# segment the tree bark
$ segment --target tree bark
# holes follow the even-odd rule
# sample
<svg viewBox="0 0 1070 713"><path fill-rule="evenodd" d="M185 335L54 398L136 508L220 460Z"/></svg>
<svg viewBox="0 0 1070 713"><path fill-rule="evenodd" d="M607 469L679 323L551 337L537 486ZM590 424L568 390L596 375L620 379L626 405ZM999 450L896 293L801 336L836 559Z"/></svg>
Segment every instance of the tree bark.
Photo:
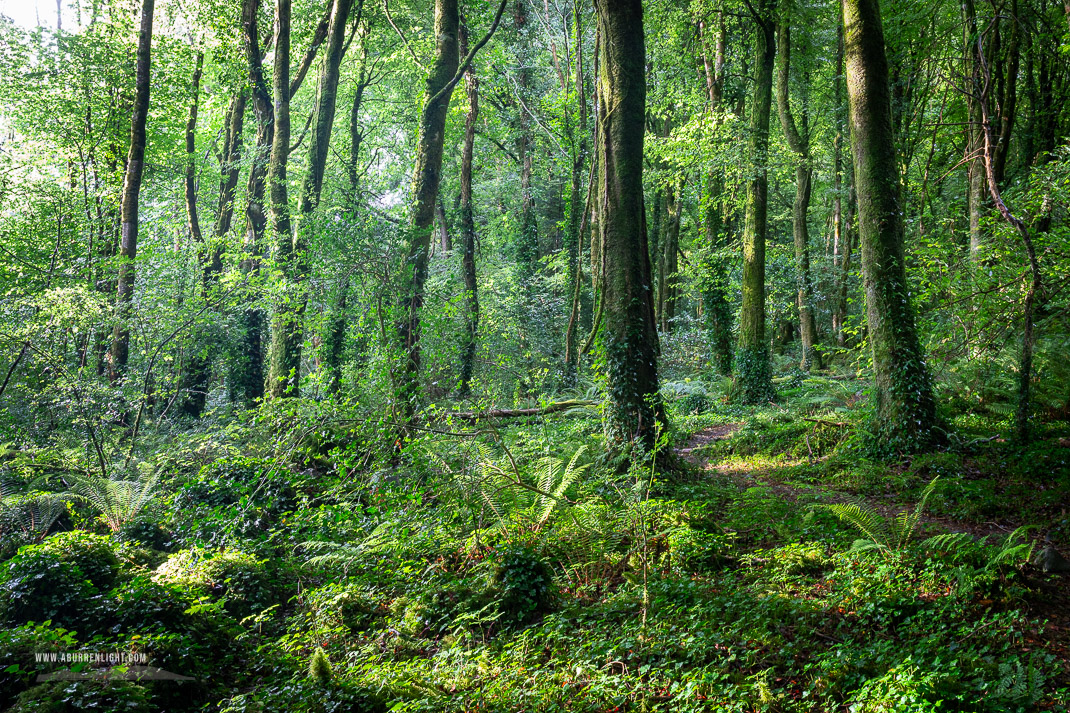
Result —
<svg viewBox="0 0 1070 713"><path fill-rule="evenodd" d="M620 451L635 442L648 450L654 446L657 433L665 418L658 391L657 361L659 348L655 322L642 183L646 88L642 0L594 0L600 37L600 55L598 119L601 126L599 153L599 231L604 253L606 279L602 299L604 317L600 338L608 393L605 427L609 448Z"/></svg>
<svg viewBox="0 0 1070 713"><path fill-rule="evenodd" d="M146 147L146 128L151 82L151 49L154 0L143 0L142 6L136 62L135 96L131 120L131 134L121 204L120 262L117 286L117 320L113 330L109 374L111 382L118 382L125 374L129 359L129 324L135 279L135 264L139 226L139 198L144 169L144 159Z"/></svg>
<svg viewBox="0 0 1070 713"><path fill-rule="evenodd" d="M268 372L265 387L267 395L274 398L299 395L302 332L300 326L303 311L300 307L300 298L296 293L299 268L289 207L287 179L290 133L289 77L291 0L278 0L276 8L274 79L273 83L275 132L268 166L267 179L270 204L270 219L273 232L273 257L282 277L286 293L274 307L268 356Z"/></svg>
<svg viewBox="0 0 1070 713"><path fill-rule="evenodd" d="M901 453L926 449L939 441L932 386L917 333L905 272L903 208L898 178L888 68L878 0L843 0L845 31L845 56L851 133L869 339L872 350L874 378L875 430L883 446Z"/></svg>
<svg viewBox="0 0 1070 713"><path fill-rule="evenodd" d="M719 253L726 245L726 237L723 231L724 217L718 207L723 187L723 179L712 170L707 176L703 227L710 256L703 278L702 298L713 363L718 372L726 377L732 375L732 319L731 306L727 295L728 267L727 260ZM703 62L706 78L709 107L715 123L720 124L719 112L723 110L723 94L727 32L723 12L718 12L718 26L712 62L706 40L708 33L704 24L699 23L703 33Z"/></svg>
<svg viewBox="0 0 1070 713"><path fill-rule="evenodd" d="M197 210L196 177L196 131L200 83L203 65L204 54L202 50L197 54L193 81L193 93L186 128L186 149L187 161L185 179L185 201L189 234L196 250L200 253L202 266L202 281L204 290L208 290L208 276L211 258L204 243ZM209 383L211 365L207 355L207 345L203 343L206 330L198 327L195 331L199 338L192 343L192 350L183 366L181 384L183 393L178 409L181 414L198 419L204 411ZM203 298L209 299L206 291Z"/></svg>
<svg viewBox="0 0 1070 713"><path fill-rule="evenodd" d="M528 19L524 0L516 0L514 8L514 22L518 37L519 46L516 58L518 64L517 75L519 126L517 141L517 153L521 166L520 182L521 200L520 229L517 245L517 264L521 279L526 285L538 271L539 248L538 243L538 231L531 186L532 168L532 154L531 117L528 110L530 99L528 95L531 71L527 66L528 56L525 34Z"/></svg>
<svg viewBox="0 0 1070 713"><path fill-rule="evenodd" d="M408 254L402 277L403 281L401 308L402 318L397 328L403 362L397 374L397 398L407 419L413 416L419 396L420 346L420 316L428 267L428 254L440 181L446 116L453 87L451 81L459 66L458 49L459 14L457 0L435 0L434 32L436 39L435 58L425 84L425 105L420 116L420 127L411 198L411 217Z"/></svg>
<svg viewBox="0 0 1070 713"><path fill-rule="evenodd" d="M765 258L767 223L767 174L769 126L772 98L773 73L776 54L775 32L771 0L764 0L754 17L756 28L756 60L754 70L755 88L751 106L749 148L751 174L747 182L743 250L743 290L735 373L743 403L760 403L770 400L774 395L771 377L769 346L766 338L765 281Z"/></svg>
<svg viewBox="0 0 1070 713"><path fill-rule="evenodd" d="M268 220L264 205L266 186L267 159L273 143L275 131L274 106L263 75L262 59L257 18L260 0L245 0L242 14L243 36L254 110L257 119L256 144L248 181L247 194L245 252L242 268L247 275L254 276L259 273L261 252ZM264 316L256 307L246 307L243 316L244 326L241 349L241 362L235 375L236 389L245 405L249 406L264 395L263 358L262 340Z"/></svg>
<svg viewBox="0 0 1070 713"><path fill-rule="evenodd" d="M475 361L480 313L475 258L475 244L476 232L473 211L472 188L472 176L475 129L479 114L478 93L478 79L472 66L465 73L466 92L468 107L465 119L465 127L460 176L460 189L461 193L460 210L462 253L462 272L465 288L465 327L461 357L459 396L463 398L470 396ZM462 24L460 28L460 41L461 53L466 55L468 51L468 28Z"/></svg>
<svg viewBox="0 0 1070 713"><path fill-rule="evenodd" d="M326 49L318 80L316 102L309 148L308 167L302 183L298 204L298 215L294 227L294 269L291 278L296 287L308 273L307 255L314 227L312 215L319 205L331 136L337 107L337 93L340 75L340 67L346 47L346 30L354 0L332 0ZM345 338L345 320L346 286L342 284L337 304L332 309L321 361L326 367L328 390L334 394L340 386L341 360ZM287 329L293 332L287 341L297 347L297 358L290 357L291 362L300 363L300 350L303 339L302 319L308 298L302 293L295 299L292 319L288 320ZM357 0L357 13L362 9L362 0Z"/></svg>
<svg viewBox="0 0 1070 713"><path fill-rule="evenodd" d="M812 189L812 162L810 148L809 123L805 100L802 114L797 125L790 106L790 65L791 57L790 28L787 17L783 17L778 29L778 51L780 63L777 79L777 103L780 122L789 147L795 155L796 190L793 205L793 216L792 220L797 282L797 302L800 322L801 354L800 368L804 371L822 367L820 354L815 350L818 340L816 322L813 311L813 284L811 280L808 223L808 212Z"/></svg>

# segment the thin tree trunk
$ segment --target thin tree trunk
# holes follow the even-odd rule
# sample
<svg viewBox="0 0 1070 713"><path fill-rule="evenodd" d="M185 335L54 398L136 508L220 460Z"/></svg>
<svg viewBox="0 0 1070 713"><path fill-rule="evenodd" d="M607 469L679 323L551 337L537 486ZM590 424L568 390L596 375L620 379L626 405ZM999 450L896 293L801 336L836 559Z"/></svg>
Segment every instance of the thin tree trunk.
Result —
<svg viewBox="0 0 1070 713"><path fill-rule="evenodd" d="M139 198L144 169L144 159L146 147L146 128L151 82L151 47L154 0L143 0L136 61L135 97L131 119L131 136L121 203L120 263L117 287L117 321L113 329L109 375L111 381L116 382L125 375L129 358L129 324L135 280L135 264L139 225Z"/></svg>
<svg viewBox="0 0 1070 713"><path fill-rule="evenodd" d="M479 114L478 95L478 79L472 66L465 73L468 107L465 119L465 128L460 175L460 189L461 193L460 210L462 253L462 272L465 288L465 329L462 346L459 396L465 398L471 394L471 382L474 370L479 324L479 311L478 288L475 260L475 241L476 235L472 195L472 175L475 129ZM460 43L461 53L467 55L468 49L468 34L466 25L462 24L460 28Z"/></svg>
<svg viewBox="0 0 1070 713"><path fill-rule="evenodd" d="M646 92L645 55L641 0L594 0L600 36L600 57L598 119L600 126L598 203L603 206L598 225L604 252L606 278L602 300L604 317L601 338L608 394L605 426L609 447L620 450L635 442L648 449L654 447L656 435L665 418L658 391L658 338L655 323L642 182Z"/></svg>
<svg viewBox="0 0 1070 713"><path fill-rule="evenodd" d="M676 186L669 186L665 192L664 224L659 249L659 299L657 312L662 332L671 333L676 313L678 268L679 233L681 218L681 203Z"/></svg>
<svg viewBox="0 0 1070 713"><path fill-rule="evenodd" d="M765 257L767 222L767 174L769 126L772 98L773 73L776 54L775 32L771 0L764 0L759 13L754 16L756 27L756 61L754 71L755 85L751 109L749 142L750 176L747 182L743 250L743 290L735 373L742 401L746 403L767 402L774 394L771 377L769 346L766 337Z"/></svg>
<svg viewBox="0 0 1070 713"><path fill-rule="evenodd" d="M783 17L778 29L778 51L780 63L777 79L777 103L780 122L789 147L795 155L796 190L793 206L793 231L797 286L797 302L799 315L801 342L801 370L808 371L812 368L822 368L820 354L815 350L818 340L816 322L813 311L813 285L811 280L808 224L808 212L812 189L812 164L810 148L809 124L805 98L803 102L803 112L797 125L790 106L790 90L789 86L791 53L790 30L787 17Z"/></svg>
<svg viewBox="0 0 1070 713"><path fill-rule="evenodd" d="M578 379L579 355L576 340L577 331L585 305L588 312L590 308L582 289L582 271L581 263L583 239L582 232L587 202L583 192L584 169L588 151L587 140L587 113L583 67L583 42L580 18L580 3L574 3L573 20L575 39L576 65L575 86L577 109L575 125L571 113L566 118L566 128L573 150L570 195L568 245L568 282L572 291L569 322L566 332L566 364L565 383L569 386L574 385Z"/></svg>
<svg viewBox="0 0 1070 713"><path fill-rule="evenodd" d="M210 260L200 227L197 206L196 179L196 129L198 113L199 93L204 55L202 51L197 53L193 84L193 93L186 128L186 147L187 161L185 179L185 200L189 235L195 248L201 254L202 275L207 276ZM192 350L183 366L180 387L183 392L178 409L181 414L194 418L199 418L205 407L210 375L210 364L207 353L207 345L202 343L206 329L199 328L194 331L197 338L193 341ZM204 283L205 290L209 286L205 278ZM209 299L206 292L202 297Z"/></svg>
<svg viewBox="0 0 1070 713"><path fill-rule="evenodd" d="M259 273L261 252L268 220L264 205L266 186L267 159L274 140L275 124L273 103L263 75L262 60L257 19L260 0L245 0L242 13L243 35L254 109L257 120L256 147L252 160L247 189L248 201L246 210L247 226L245 242L245 257L242 268L247 275L254 276ZM243 314L244 330L241 350L242 358L235 380L242 400L247 407L264 395L262 335L264 318L263 313L255 307L247 307Z"/></svg>
<svg viewBox="0 0 1070 713"><path fill-rule="evenodd" d="M1019 368L1019 390L1015 421L1015 436L1020 443L1028 443L1031 437L1030 428L1032 365L1035 340L1034 333L1034 314L1035 302L1043 289L1038 259L1029 229L1023 221L1012 213L1002 197L996 172L998 164L997 141L987 102L992 83L989 68L983 64L983 54L980 50L981 41L978 37L975 58L982 68L980 102L982 109L982 126L984 138L983 152L989 193L1001 217L1019 233L1028 260L1030 280L1027 286L1023 307L1022 347Z"/></svg>
<svg viewBox="0 0 1070 713"><path fill-rule="evenodd" d="M538 232L531 187L532 169L532 153L531 118L528 111L530 99L528 92L531 80L531 71L527 66L529 52L525 35L527 23L526 0L516 0L514 8L514 22L519 39L520 46L516 58L518 63L517 78L519 114L519 128L517 140L517 153L521 166L520 184L521 198L520 230L517 247L517 262L521 279L527 283L538 271L539 248L538 243Z"/></svg>
<svg viewBox="0 0 1070 713"><path fill-rule="evenodd" d="M904 453L924 449L939 441L933 390L916 330L905 270L903 245L904 225L892 121L891 93L880 11L877 0L843 0L845 31L845 56L855 182L858 201L860 238L867 311L868 334L873 356L875 414L875 430L884 447Z"/></svg>
<svg viewBox="0 0 1070 713"><path fill-rule="evenodd" d="M724 183L714 170L706 178L706 204L704 214L704 225L705 237L710 256L703 279L702 298L713 363L718 372L726 377L732 375L732 314L727 292L728 266L726 259L720 252L726 246L726 237L723 232L724 220L718 206ZM727 31L723 12L718 12L718 27L712 64L705 42L707 34L705 26L701 25L703 32L703 62L706 78L709 107L714 121L720 125L720 113L723 109L723 93Z"/></svg>
<svg viewBox="0 0 1070 713"><path fill-rule="evenodd" d="M354 0L332 0L326 50L318 81L312 132L309 147L308 168L302 183L298 204L298 215L294 227L294 270L291 278L296 287L308 273L307 251L311 242L313 226L312 216L320 200L331 135L336 112L340 67L346 47L346 30ZM331 311L330 326L324 340L324 348L321 361L327 370L327 389L334 394L340 388L341 364L335 359L341 359L345 339L346 285L341 285L338 301ZM297 358L289 357L290 363L300 364L300 350L303 339L302 320L308 298L302 294L295 299L291 316L287 328L290 332L287 342L297 348ZM362 11L362 0L357 0L357 13Z"/></svg>
<svg viewBox="0 0 1070 713"><path fill-rule="evenodd" d="M287 175L290 135L289 73L291 0L277 0L273 81L275 132L268 167L267 180L274 248L273 257L277 267L282 273L286 294L274 308L268 357L268 371L265 387L267 395L274 398L299 395L302 332L300 326L303 311L299 306L300 298L292 292L298 288L299 258L296 254L288 198Z"/></svg>
<svg viewBox="0 0 1070 713"><path fill-rule="evenodd" d="M440 181L446 116L453 87L451 81L459 66L458 49L459 14L457 0L435 0L434 34L436 38L435 58L425 85L425 105L420 116L420 128L411 198L411 219L408 254L403 273L401 312L403 318L398 325L398 336L403 353L403 363L398 374L397 397L407 419L414 414L419 396L420 346L420 323L428 265L428 254Z"/></svg>

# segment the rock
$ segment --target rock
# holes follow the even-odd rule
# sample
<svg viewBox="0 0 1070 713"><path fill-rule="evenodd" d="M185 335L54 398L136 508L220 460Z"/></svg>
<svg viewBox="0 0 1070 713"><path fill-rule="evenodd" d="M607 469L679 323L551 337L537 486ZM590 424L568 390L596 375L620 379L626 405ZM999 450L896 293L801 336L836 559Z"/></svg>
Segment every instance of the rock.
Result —
<svg viewBox="0 0 1070 713"><path fill-rule="evenodd" d="M1070 572L1070 561L1058 553L1053 547L1049 545L1040 550L1033 559L1033 564L1045 572L1052 572L1057 573Z"/></svg>

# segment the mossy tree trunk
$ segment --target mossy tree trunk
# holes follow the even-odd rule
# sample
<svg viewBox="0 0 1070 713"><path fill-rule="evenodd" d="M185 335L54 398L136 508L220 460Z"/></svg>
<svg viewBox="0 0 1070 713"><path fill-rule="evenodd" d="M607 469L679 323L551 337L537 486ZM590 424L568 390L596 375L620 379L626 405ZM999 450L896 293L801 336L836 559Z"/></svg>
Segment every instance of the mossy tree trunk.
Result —
<svg viewBox="0 0 1070 713"><path fill-rule="evenodd" d="M479 310L478 287L475 260L475 242L476 234L472 196L472 177L475 130L479 114L478 93L478 79L472 66L465 72L466 93L468 105L466 114L460 176L460 212L462 255L462 274L465 287L465 328L462 345L459 395L466 398L471 392L471 382L474 371L479 321ZM461 54L468 54L468 35L466 25L460 27Z"/></svg>
<svg viewBox="0 0 1070 713"><path fill-rule="evenodd" d="M928 448L939 440L932 386L917 332L905 273L903 208L898 177L896 150L893 136L891 96L881 16L877 0L843 0L845 35L845 59L855 183L858 204L861 253L869 339L873 351L875 429L883 446L903 453Z"/></svg>
<svg viewBox="0 0 1070 713"><path fill-rule="evenodd" d="M154 0L143 0L141 13L136 61L135 94L131 119L130 141L121 201L120 263L117 284L117 320L113 330L110 357L109 379L113 382L119 381L125 374L129 359L129 325L135 280L135 265L139 227L139 199L144 170L144 161L146 146L146 129L151 83L151 48Z"/></svg>
<svg viewBox="0 0 1070 713"><path fill-rule="evenodd" d="M600 339L608 392L605 427L610 448L621 449L634 442L648 449L654 446L658 426L665 420L658 392L658 340L655 321L642 180L646 90L645 49L641 0L594 0L600 41L598 120L600 124L598 160L599 178L598 204L604 207L599 216L599 229L605 262L604 309Z"/></svg>
<svg viewBox="0 0 1070 713"><path fill-rule="evenodd" d="M778 52L780 63L777 78L777 104L780 123L790 149L795 155L796 192L794 197L792 218L797 287L797 302L800 326L801 353L800 368L804 371L822 367L820 354L814 349L818 342L818 334L813 308L813 286L810 267L809 234L807 221L812 189L813 168L810 147L810 130L806 95L803 96L802 111L797 122L791 108L790 101L791 32L787 11L784 10L778 30ZM803 77L804 88L809 77Z"/></svg>
<svg viewBox="0 0 1070 713"><path fill-rule="evenodd" d="M420 320L428 268L428 255L440 182L446 118L453 85L451 81L459 66L458 47L459 15L457 0L435 0L434 32L436 39L435 58L425 84L425 104L421 114L419 134L411 197L411 216L408 252L402 275L401 319L397 328L403 362L397 372L397 398L406 417L413 416L419 396L420 346Z"/></svg>
<svg viewBox="0 0 1070 713"><path fill-rule="evenodd" d="M743 244L743 270L742 301L739 322L739 338L735 360L735 377L743 403L761 403L774 397L771 377L769 347L766 337L765 268L768 181L767 174L769 126L772 98L773 73L776 54L775 27L772 15L772 0L764 0L753 16L756 24L756 59L754 69L754 83L749 130L750 175L747 182Z"/></svg>
<svg viewBox="0 0 1070 713"><path fill-rule="evenodd" d="M566 116L566 132L573 150L568 223L568 284L572 292L569 323L566 332L566 366L565 383L570 386L575 384L578 378L579 356L576 337L581 320L581 313L590 310L589 301L585 299L582 287L582 234L587 197L583 194L583 184L588 147L587 142L587 131L588 117L584 82L582 28L580 20L580 3L575 3L573 10L573 27L575 34L575 76L576 110L575 121L571 114Z"/></svg>
<svg viewBox="0 0 1070 713"><path fill-rule="evenodd" d="M353 0L332 0L325 53L318 80L316 101L309 148L308 167L302 183L298 204L298 214L294 228L295 282L300 282L308 272L306 255L311 243L314 222L312 216L320 201L331 135L336 112L340 67L346 47L346 30L353 4ZM341 364L345 338L346 285L340 285L338 297L331 309L327 332L324 336L321 363L326 371L327 390L334 394L340 386ZM302 317L307 303L307 295L299 293L296 297L295 315L288 328L295 332L292 340L297 346L299 356L302 339ZM358 13L362 7L362 0L357 0Z"/></svg>
<svg viewBox="0 0 1070 713"><path fill-rule="evenodd" d="M711 171L706 180L703 228L710 257L703 277L702 298L713 363L718 372L728 377L732 372L732 315L726 287L728 279L728 264L721 252L726 245L726 235L724 231L724 217L718 206L723 188L723 181L716 171ZM720 123L720 113L723 109L723 94L727 32L723 11L720 11L711 62L711 52L706 43L710 34L704 23L700 23L703 40L703 62L705 73L709 106L714 122Z"/></svg>
<svg viewBox="0 0 1070 713"><path fill-rule="evenodd" d="M254 111L257 120L256 139L247 186L246 229L242 270L250 279L259 275L261 253L268 220L264 204L268 156L274 141L275 115L272 99L264 78L257 20L259 0L245 0L242 13L243 39ZM249 306L243 312L244 331L241 336L240 355L233 379L239 399L248 407L264 395L263 349L262 342L264 315L257 307Z"/></svg>
<svg viewBox="0 0 1070 713"><path fill-rule="evenodd" d="M296 283L299 278L299 259L296 253L289 203L287 176L290 135L290 42L291 0L277 0L275 22L273 86L275 133L268 165L267 177L273 249L272 255L276 268L281 274L284 289L273 308L268 356L268 370L265 387L268 397L299 396L302 333L300 326L302 311Z"/></svg>

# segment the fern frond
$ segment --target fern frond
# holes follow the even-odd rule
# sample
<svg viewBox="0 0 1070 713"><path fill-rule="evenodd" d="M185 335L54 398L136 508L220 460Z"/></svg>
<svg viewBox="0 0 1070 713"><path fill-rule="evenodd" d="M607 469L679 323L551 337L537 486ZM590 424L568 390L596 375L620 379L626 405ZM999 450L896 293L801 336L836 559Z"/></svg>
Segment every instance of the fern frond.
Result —
<svg viewBox="0 0 1070 713"><path fill-rule="evenodd" d="M880 548L890 548L889 527L887 521L878 513L863 503L858 502L829 504L824 506L841 520L850 524L858 529Z"/></svg>

